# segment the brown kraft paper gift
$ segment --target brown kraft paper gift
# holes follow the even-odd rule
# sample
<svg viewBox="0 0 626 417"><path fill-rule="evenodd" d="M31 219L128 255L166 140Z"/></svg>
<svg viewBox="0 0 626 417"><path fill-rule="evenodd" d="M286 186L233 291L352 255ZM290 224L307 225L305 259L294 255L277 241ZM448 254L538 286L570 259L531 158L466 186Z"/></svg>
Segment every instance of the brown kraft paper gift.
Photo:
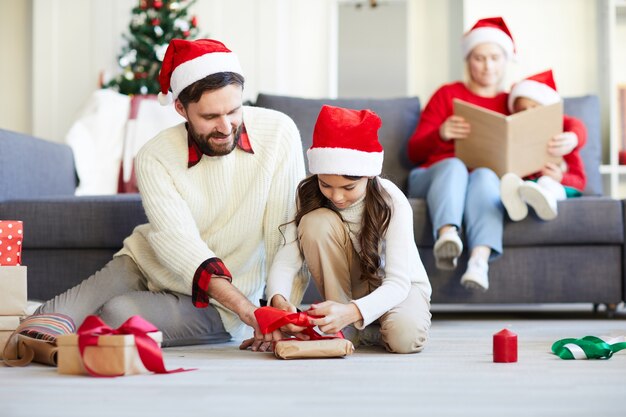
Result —
<svg viewBox="0 0 626 417"><path fill-rule="evenodd" d="M351 341L339 338L332 339L312 340L282 340L275 343L274 349L274 353L277 358L286 359L319 358L323 358L344 357L350 355L354 352L354 347Z"/></svg>

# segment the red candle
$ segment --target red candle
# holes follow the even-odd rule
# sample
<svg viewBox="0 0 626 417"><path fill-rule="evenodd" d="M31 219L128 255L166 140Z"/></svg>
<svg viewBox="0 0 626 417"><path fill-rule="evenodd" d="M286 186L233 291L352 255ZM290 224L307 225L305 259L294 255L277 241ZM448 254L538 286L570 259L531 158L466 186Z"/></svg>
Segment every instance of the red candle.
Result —
<svg viewBox="0 0 626 417"><path fill-rule="evenodd" d="M506 363L517 362L517 335L507 329L504 329L493 335L493 362Z"/></svg>

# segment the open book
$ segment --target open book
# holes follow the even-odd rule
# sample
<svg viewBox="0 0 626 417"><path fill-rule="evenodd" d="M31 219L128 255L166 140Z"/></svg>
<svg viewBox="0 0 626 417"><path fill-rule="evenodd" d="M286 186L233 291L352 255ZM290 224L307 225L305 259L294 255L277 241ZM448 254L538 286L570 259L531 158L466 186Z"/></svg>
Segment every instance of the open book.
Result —
<svg viewBox="0 0 626 417"><path fill-rule="evenodd" d="M454 99L454 114L464 117L471 124L471 132L467 139L455 141L455 155L464 162L468 168L486 167L491 169L500 177L506 173L511 172L523 177L540 171L547 162L559 163L562 158L550 156L547 151L547 145L550 138L563 131L563 106L562 101L548 106L541 106L508 116L480 107L458 99Z"/></svg>

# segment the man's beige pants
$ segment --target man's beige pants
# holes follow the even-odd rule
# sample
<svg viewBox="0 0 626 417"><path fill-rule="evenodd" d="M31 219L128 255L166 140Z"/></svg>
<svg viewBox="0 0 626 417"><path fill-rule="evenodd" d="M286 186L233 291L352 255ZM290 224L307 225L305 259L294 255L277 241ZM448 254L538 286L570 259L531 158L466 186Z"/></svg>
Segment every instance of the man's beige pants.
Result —
<svg viewBox="0 0 626 417"><path fill-rule="evenodd" d="M319 208L303 216L298 227L298 234L301 250L317 288L324 299L344 303L361 298L375 290L381 284L362 280L359 257L352 244L348 231L348 227L336 213L329 209ZM382 315L377 321L380 325L380 333L384 347L390 352L399 353L412 353L421 351L427 339L431 321L430 304L429 298L421 291L417 284L413 283L406 299Z"/></svg>

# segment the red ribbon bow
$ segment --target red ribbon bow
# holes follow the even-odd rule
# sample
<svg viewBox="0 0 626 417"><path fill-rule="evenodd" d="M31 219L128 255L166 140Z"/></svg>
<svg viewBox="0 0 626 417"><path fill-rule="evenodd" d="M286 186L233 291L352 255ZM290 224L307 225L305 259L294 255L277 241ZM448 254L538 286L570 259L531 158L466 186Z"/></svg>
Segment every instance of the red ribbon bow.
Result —
<svg viewBox="0 0 626 417"><path fill-rule="evenodd" d="M92 376L105 377L111 377L122 376L125 374L111 375L103 375L91 370L84 360L84 352L87 346L97 346L99 336L106 335L134 335L136 348L140 358L146 369L152 372L159 373L174 373L187 371L195 369L185 369L181 368L173 370L166 370L164 364L160 347L147 333L159 331L154 325L141 317L136 315L131 317L127 320L117 329L113 329L103 322L100 317L93 315L88 316L77 330L79 350L85 368Z"/></svg>
<svg viewBox="0 0 626 417"><path fill-rule="evenodd" d="M320 334L313 329L314 325L310 323L310 318L319 318L320 316L309 315L307 312L289 312L268 306L257 308L254 313L262 333L266 334L278 329L283 326L289 324L293 324L301 327L305 327L303 333L309 336L311 340L317 340L339 338L345 338L340 331L336 336L324 336Z"/></svg>

